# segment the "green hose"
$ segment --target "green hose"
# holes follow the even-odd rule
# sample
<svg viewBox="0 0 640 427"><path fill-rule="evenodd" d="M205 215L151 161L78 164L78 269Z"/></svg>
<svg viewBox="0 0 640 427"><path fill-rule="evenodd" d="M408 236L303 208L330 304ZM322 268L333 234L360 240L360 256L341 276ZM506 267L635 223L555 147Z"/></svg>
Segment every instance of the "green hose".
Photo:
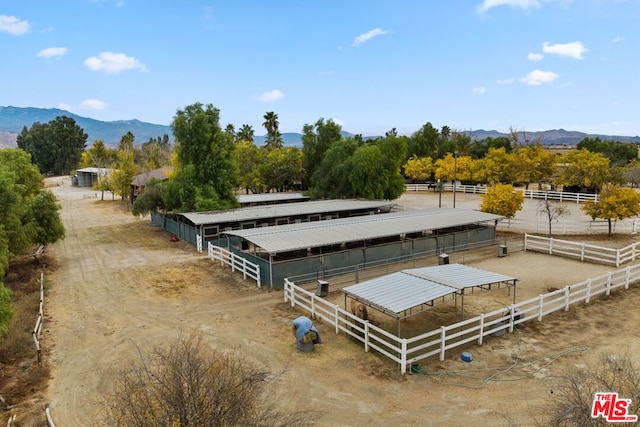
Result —
<svg viewBox="0 0 640 427"><path fill-rule="evenodd" d="M426 375L435 377L437 382L444 385L451 385L469 388L478 389L483 387L491 381L515 381L525 379L545 368L559 358L568 354L587 351L589 347L583 346L572 347L550 355L542 357L528 363L520 364L520 358L522 351L520 339L520 332L516 329L518 337L518 352L515 362L510 366L503 368L489 368L432 372L424 371L420 369L419 365L411 365L411 373ZM499 378L502 375L511 372L528 368L548 358L546 363L533 371L517 377ZM445 381L445 377L456 377L480 381L480 384L476 385L464 384ZM482 372L485 371L496 371L488 376L483 376L471 373L476 372Z"/></svg>

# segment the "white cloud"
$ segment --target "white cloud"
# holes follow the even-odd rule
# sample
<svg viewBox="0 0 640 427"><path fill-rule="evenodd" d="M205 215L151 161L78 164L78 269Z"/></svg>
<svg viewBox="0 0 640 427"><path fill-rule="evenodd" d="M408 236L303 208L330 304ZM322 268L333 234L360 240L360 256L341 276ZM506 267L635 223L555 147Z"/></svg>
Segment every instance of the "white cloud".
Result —
<svg viewBox="0 0 640 427"><path fill-rule="evenodd" d="M543 54L535 53L529 53L527 57L529 61L541 61L544 57L544 55Z"/></svg>
<svg viewBox="0 0 640 427"><path fill-rule="evenodd" d="M52 57L65 55L67 52L67 48L61 47L50 47L52 48L47 48L40 51L37 55L39 57L49 58Z"/></svg>
<svg viewBox="0 0 640 427"><path fill-rule="evenodd" d="M148 71L147 67L143 64L139 62L136 58L128 56L122 53L106 52L102 52L96 57L89 57L84 62L85 66L94 71L100 71L108 73L118 73L126 70L135 69L141 72L145 72Z"/></svg>
<svg viewBox="0 0 640 427"><path fill-rule="evenodd" d="M621 42L625 39L621 36L618 36L614 37L611 41L612 43L616 43Z"/></svg>
<svg viewBox="0 0 640 427"><path fill-rule="evenodd" d="M526 84L535 86L553 82L555 80L560 76L554 72L548 71L534 70L529 73L524 77L519 80Z"/></svg>
<svg viewBox="0 0 640 427"><path fill-rule="evenodd" d="M4 32L8 33L12 35L21 35L26 33L30 30L30 26L29 21L21 20L14 16L0 15L0 32Z"/></svg>
<svg viewBox="0 0 640 427"><path fill-rule="evenodd" d="M284 93L277 89L272 90L264 93L259 96L258 99L259 100L263 102L270 102L279 100L283 98L284 98Z"/></svg>
<svg viewBox="0 0 640 427"><path fill-rule="evenodd" d="M70 105L63 103L59 103L57 106L59 109L71 112L72 111L72 107Z"/></svg>
<svg viewBox="0 0 640 427"><path fill-rule="evenodd" d="M365 33L358 35L354 40L352 44L352 46L357 47L362 44L375 37L382 35L388 34L390 32L379 28L376 28Z"/></svg>
<svg viewBox="0 0 640 427"><path fill-rule="evenodd" d="M512 84L514 81L513 77L508 79L502 79L497 81L497 83L503 85Z"/></svg>
<svg viewBox="0 0 640 427"><path fill-rule="evenodd" d="M473 94L481 95L486 93L487 89L486 87L477 87L473 88Z"/></svg>
<svg viewBox="0 0 640 427"><path fill-rule="evenodd" d="M543 52L546 53L569 57L576 59L582 59L584 58L583 54L589 50L584 46L582 42L577 41L573 42L564 44L557 44L551 45L547 42L543 42Z"/></svg>
<svg viewBox="0 0 640 427"><path fill-rule="evenodd" d="M104 102L98 100L92 99L87 99L80 104L80 108L82 109L91 110L101 110L107 107L107 105L109 105Z"/></svg>
<svg viewBox="0 0 640 427"><path fill-rule="evenodd" d="M480 6L479 5L477 9L479 13L483 13L495 7L503 6L518 7L524 9L535 7L536 8L540 7L539 1L535 0L484 0Z"/></svg>

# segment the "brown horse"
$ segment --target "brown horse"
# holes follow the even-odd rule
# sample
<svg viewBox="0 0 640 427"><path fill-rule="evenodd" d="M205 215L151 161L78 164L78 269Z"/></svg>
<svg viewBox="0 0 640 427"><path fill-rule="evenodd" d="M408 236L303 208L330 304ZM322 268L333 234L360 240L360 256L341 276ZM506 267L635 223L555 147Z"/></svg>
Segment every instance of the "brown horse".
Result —
<svg viewBox="0 0 640 427"><path fill-rule="evenodd" d="M356 316L363 320L369 320L368 313L366 305L356 300L351 300L351 313Z"/></svg>

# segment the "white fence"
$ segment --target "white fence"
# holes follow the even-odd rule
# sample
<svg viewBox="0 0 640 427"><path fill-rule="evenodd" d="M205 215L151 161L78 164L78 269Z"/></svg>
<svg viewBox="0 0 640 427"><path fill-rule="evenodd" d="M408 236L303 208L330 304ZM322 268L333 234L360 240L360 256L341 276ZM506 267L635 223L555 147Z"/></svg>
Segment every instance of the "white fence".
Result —
<svg viewBox="0 0 640 427"><path fill-rule="evenodd" d="M557 219L552 222L552 233L557 234L599 234L608 233L608 220L580 220L574 219L570 216ZM497 228L500 231L511 231L541 233L547 233L549 229L549 223L543 214L532 219L524 218L516 218L508 220L503 220L498 223ZM637 218L620 220L613 222L612 231L615 233L623 233L636 234L640 229L640 220Z"/></svg>
<svg viewBox="0 0 640 427"><path fill-rule="evenodd" d="M574 202L579 203L589 201L597 201L597 194L591 194L554 191L516 189L516 191L522 191L525 198L557 201L562 202ZM481 194L486 194L488 187L485 185L456 185L454 190L458 193ZM437 186L433 184L406 184L406 191L425 191L432 190L437 191ZM446 183L442 185L442 191L453 192L454 188L453 184Z"/></svg>
<svg viewBox="0 0 640 427"><path fill-rule="evenodd" d="M581 261L592 261L605 264L611 264L618 267L626 262L635 261L640 251L638 242L619 249L615 249L582 243L525 234L524 250L543 252L552 255L558 255L578 259Z"/></svg>
<svg viewBox="0 0 640 427"><path fill-rule="evenodd" d="M212 245L209 241L208 246L208 255L211 260L219 260L223 266L225 264L230 265L233 271L237 270L242 272L245 279L249 277L255 280L257 287L261 287L260 270L260 266L249 261L223 248Z"/></svg>
<svg viewBox="0 0 640 427"><path fill-rule="evenodd" d="M39 304L38 315L34 329L32 331L32 335L37 353L37 357L38 363L41 363L41 351L40 338L43 325L44 309L44 272L41 272L40 281L40 297Z"/></svg>
<svg viewBox="0 0 640 427"><path fill-rule="evenodd" d="M592 298L602 295L610 295L611 291L621 288L628 289L631 284L640 281L640 265L634 265L626 268L578 283L487 313L410 338L401 338L374 325L367 321L362 321L349 312L325 300L285 279L284 290L284 300L294 307L298 306L309 312L313 318L319 318L335 327L335 333L343 332L364 343L365 352L373 349L399 364L402 375L406 373L407 367L421 360L437 355L443 361L447 351L474 342L481 346L485 336L505 331L512 332L516 325L533 320L542 321L543 317L559 310L568 310L571 305L584 302L588 304Z"/></svg>

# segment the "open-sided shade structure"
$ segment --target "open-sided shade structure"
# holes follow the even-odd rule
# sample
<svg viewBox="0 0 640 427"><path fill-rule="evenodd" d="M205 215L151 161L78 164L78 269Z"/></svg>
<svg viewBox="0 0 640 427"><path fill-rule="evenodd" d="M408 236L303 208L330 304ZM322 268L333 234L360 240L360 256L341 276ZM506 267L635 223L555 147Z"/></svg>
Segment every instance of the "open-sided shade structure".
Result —
<svg viewBox="0 0 640 427"><path fill-rule="evenodd" d="M419 313L435 305L436 301L443 301L450 295L453 299L461 295L462 303L462 316L464 316L464 299L465 293L476 291L485 291L505 286L513 287L513 300L515 304L515 289L518 279L508 276L459 264L446 264L436 266L404 270L343 288L342 290L345 295L345 305L348 297L367 305L398 320L398 329L400 320Z"/></svg>

